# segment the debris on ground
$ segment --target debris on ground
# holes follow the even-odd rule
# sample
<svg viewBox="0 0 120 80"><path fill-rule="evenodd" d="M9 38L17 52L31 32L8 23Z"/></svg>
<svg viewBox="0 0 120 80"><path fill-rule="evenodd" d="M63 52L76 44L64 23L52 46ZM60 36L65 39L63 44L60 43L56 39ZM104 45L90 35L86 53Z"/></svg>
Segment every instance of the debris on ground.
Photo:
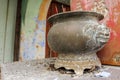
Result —
<svg viewBox="0 0 120 80"><path fill-rule="evenodd" d="M99 77L106 78L110 76L111 74L108 72L102 71L104 72L100 72L95 74L94 73L95 77Z"/></svg>

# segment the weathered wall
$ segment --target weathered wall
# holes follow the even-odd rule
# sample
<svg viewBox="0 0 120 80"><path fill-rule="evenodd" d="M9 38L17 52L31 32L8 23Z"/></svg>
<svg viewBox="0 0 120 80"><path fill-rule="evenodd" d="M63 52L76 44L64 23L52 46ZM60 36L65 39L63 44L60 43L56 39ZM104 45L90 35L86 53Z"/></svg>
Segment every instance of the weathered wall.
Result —
<svg viewBox="0 0 120 80"><path fill-rule="evenodd" d="M36 1L32 0L23 0L22 5L22 19L21 23L22 21L21 25L22 23L21 30L21 34L20 49L20 54L19 59L22 60L27 60L36 59L45 58L45 35L46 31L45 33L46 29L46 19L47 13L51 0L34 0Z"/></svg>
<svg viewBox="0 0 120 80"><path fill-rule="evenodd" d="M17 0L0 0L0 63L8 62L12 62L13 61L14 47L14 40L15 30L16 16L17 2Z"/></svg>
<svg viewBox="0 0 120 80"><path fill-rule="evenodd" d="M98 56L99 56L103 64L119 65L120 65L120 0L71 0L71 10L80 10L93 11L98 12L104 15L105 18L104 19L102 22L106 24L107 24L107 25L111 30L111 36L109 41L102 50L98 52Z"/></svg>

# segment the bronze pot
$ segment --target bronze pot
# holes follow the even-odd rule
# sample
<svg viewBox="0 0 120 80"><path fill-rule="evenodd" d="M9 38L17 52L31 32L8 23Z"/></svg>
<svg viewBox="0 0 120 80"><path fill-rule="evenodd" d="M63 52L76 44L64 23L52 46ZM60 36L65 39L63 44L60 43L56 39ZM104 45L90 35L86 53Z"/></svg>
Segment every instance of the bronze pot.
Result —
<svg viewBox="0 0 120 80"><path fill-rule="evenodd" d="M104 16L98 13L94 12L78 11L74 11L76 12L68 12L56 14L52 16L47 20L54 25L52 27L49 31L48 36L48 44L50 48L54 51L58 53L86 53L92 51L97 51L102 48L107 41L108 41L109 37L109 29L104 25L98 22L104 18Z"/></svg>

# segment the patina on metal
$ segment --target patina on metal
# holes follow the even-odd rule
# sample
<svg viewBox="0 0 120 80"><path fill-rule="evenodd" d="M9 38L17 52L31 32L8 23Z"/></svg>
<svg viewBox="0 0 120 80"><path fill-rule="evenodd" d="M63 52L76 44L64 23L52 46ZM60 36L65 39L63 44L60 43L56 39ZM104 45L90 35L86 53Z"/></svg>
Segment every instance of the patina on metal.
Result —
<svg viewBox="0 0 120 80"><path fill-rule="evenodd" d="M53 24L53 25L48 34L48 44L50 48L54 51L58 53L58 59L56 60L55 67L58 68L63 67L67 69L72 69L74 70L76 74L82 75L85 69L95 69L96 66L101 66L101 64L97 56L96 57L96 52L102 48L108 40L110 36L110 32L108 28L104 25L98 22L104 18L104 16L100 14L95 12L80 11L76 11L74 12L67 12L61 13L51 16L48 20L49 22Z"/></svg>

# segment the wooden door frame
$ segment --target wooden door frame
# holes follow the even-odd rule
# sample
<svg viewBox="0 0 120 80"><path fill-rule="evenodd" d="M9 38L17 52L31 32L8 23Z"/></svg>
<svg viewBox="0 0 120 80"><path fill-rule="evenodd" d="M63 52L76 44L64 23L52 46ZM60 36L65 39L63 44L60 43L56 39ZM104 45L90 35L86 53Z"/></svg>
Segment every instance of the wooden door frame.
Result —
<svg viewBox="0 0 120 80"><path fill-rule="evenodd" d="M15 33L14 47L14 61L18 61L19 60L20 48L20 39L21 25L21 10L22 4L22 0L18 0L17 7L17 11L16 20Z"/></svg>

